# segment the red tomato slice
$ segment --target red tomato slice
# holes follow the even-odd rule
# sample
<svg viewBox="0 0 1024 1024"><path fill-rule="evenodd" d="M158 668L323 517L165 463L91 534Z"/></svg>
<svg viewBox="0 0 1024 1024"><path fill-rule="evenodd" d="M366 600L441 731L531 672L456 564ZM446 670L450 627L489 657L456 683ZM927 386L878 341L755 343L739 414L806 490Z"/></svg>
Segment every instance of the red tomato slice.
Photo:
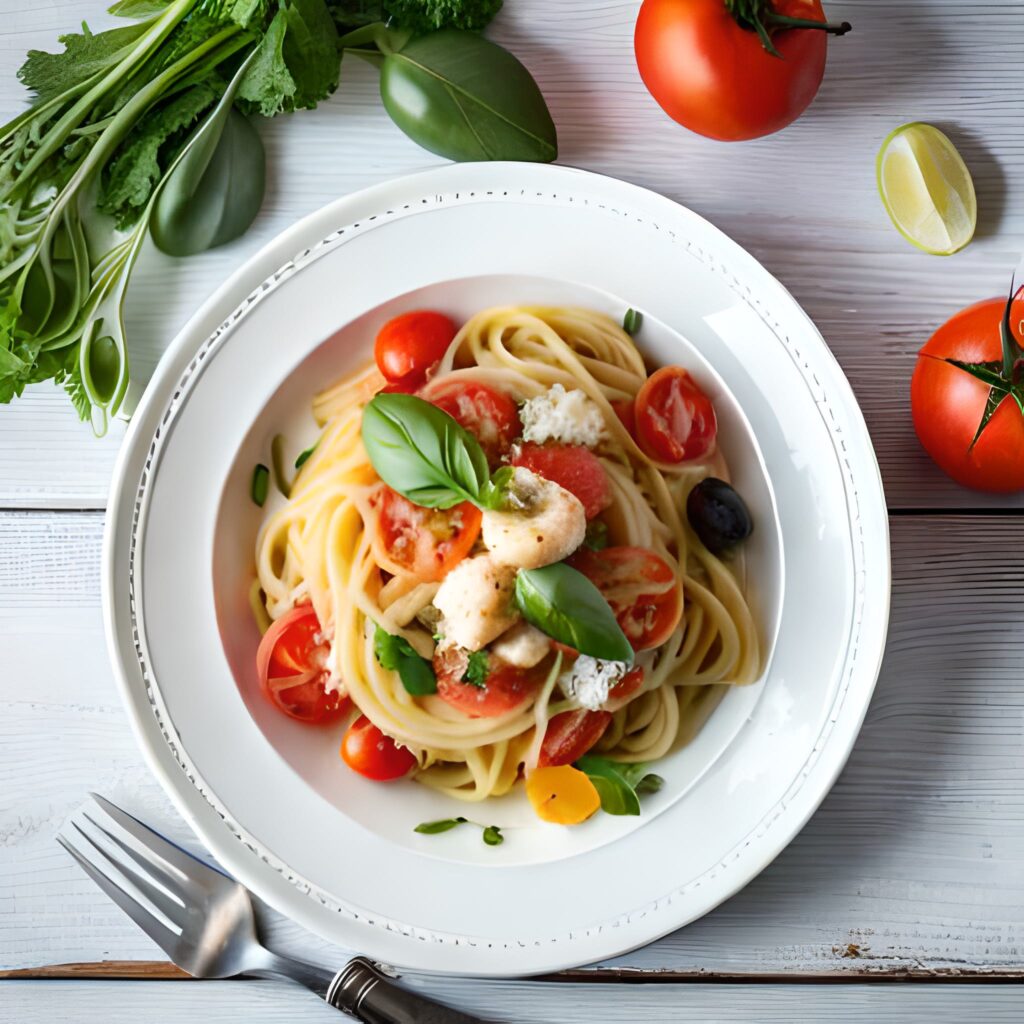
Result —
<svg viewBox="0 0 1024 1024"><path fill-rule="evenodd" d="M610 687L609 692L609 701L620 701L635 694L642 686L644 679L644 669L638 666L632 669Z"/></svg>
<svg viewBox="0 0 1024 1024"><path fill-rule="evenodd" d="M272 704L289 717L310 724L328 723L335 720L345 713L350 705L349 699L335 691L328 691L324 688L329 674L326 667L329 646L321 635L321 628L315 612L309 604L295 608L274 622L262 639L257 652L257 672L262 692Z"/></svg>
<svg viewBox="0 0 1024 1024"><path fill-rule="evenodd" d="M547 668L536 667L526 670L509 665L490 655L488 673L484 686L480 687L463 681L469 662L469 653L459 647L447 646L438 648L434 656L433 665L437 681L437 694L442 700L473 718L488 718L500 716L524 706L532 699L546 676Z"/></svg>
<svg viewBox="0 0 1024 1024"><path fill-rule="evenodd" d="M421 396L447 413L478 439L492 467L496 465L509 450L513 441L521 434L521 427L516 402L506 393L483 383L473 381L441 379L428 385Z"/></svg>
<svg viewBox="0 0 1024 1024"><path fill-rule="evenodd" d="M526 467L543 478L556 483L577 497L583 505L587 520L594 518L611 503L611 492L607 475L599 460L590 450L583 446L554 444L541 445L530 443L521 446L512 460L513 465Z"/></svg>
<svg viewBox="0 0 1024 1024"><path fill-rule="evenodd" d="M717 435L717 421L713 405L686 370L680 367L664 367L649 377L635 399L635 437L642 450L651 458L666 462L677 463L700 458L711 449Z"/></svg>
<svg viewBox="0 0 1024 1024"><path fill-rule="evenodd" d="M417 757L409 750L400 746L371 722L364 714L349 726L342 741L340 752L346 764L361 775L377 781L389 781L406 775L417 765Z"/></svg>
<svg viewBox="0 0 1024 1024"><path fill-rule="evenodd" d="M404 390L414 391L423 383L446 352L457 331L455 323L443 314L432 311L412 311L395 317L386 323L377 334L374 351L375 360L380 371L391 384L401 383Z"/></svg>
<svg viewBox="0 0 1024 1024"><path fill-rule="evenodd" d="M379 563L391 572L407 572L424 581L433 582L442 580L469 552L480 532L482 517L480 510L470 503L463 503L448 510L427 509L416 505L385 485L375 499L379 511L378 528L374 541L375 555Z"/></svg>
<svg viewBox="0 0 1024 1024"><path fill-rule="evenodd" d="M594 711L581 709L562 712L551 718L548 723L538 760L538 767L557 766L571 764L590 750L600 739L612 721L612 713L605 711Z"/></svg>
<svg viewBox="0 0 1024 1024"><path fill-rule="evenodd" d="M621 627L634 649L638 651L656 647L665 642L679 624L683 608L682 590L670 566L654 552L644 548L622 546L596 551L582 549L573 556L570 563L591 580L610 604Z"/></svg>

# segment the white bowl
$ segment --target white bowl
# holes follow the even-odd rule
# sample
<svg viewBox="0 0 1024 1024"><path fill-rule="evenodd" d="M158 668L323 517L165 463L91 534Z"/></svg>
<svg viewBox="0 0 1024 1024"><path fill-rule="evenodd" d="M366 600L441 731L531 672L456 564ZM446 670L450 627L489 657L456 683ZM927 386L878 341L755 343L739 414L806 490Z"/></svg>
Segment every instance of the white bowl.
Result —
<svg viewBox="0 0 1024 1024"><path fill-rule="evenodd" d="M740 888L789 841L827 792L853 744L877 675L888 613L889 571L885 506L873 452L850 389L820 337L789 295L753 259L693 213L638 188L564 168L493 164L446 167L339 200L277 239L201 310L168 352L132 424L115 480L106 545L105 597L111 650L141 742L175 801L225 867L278 909L344 945L401 965L463 973L516 974L550 970L618 954L694 919ZM772 659L764 682L730 690L695 741L658 765L668 784L636 820L599 816L575 830L537 824L517 796L486 804L472 815L509 827L504 846L487 848L470 829L419 837L415 823L464 811L463 805L411 783L380 787L348 772L337 758L337 732L294 724L269 708L254 690L253 659L257 637L246 597L259 512L247 497L252 466L265 459L272 434L285 432L297 453L316 433L308 411L311 395L367 358L376 325L397 310L430 305L462 318L489 305L508 302L575 303L620 315L628 305L645 312L639 343L656 362L687 365L714 397L735 482L753 509L757 527L746 554L747 588Z"/></svg>

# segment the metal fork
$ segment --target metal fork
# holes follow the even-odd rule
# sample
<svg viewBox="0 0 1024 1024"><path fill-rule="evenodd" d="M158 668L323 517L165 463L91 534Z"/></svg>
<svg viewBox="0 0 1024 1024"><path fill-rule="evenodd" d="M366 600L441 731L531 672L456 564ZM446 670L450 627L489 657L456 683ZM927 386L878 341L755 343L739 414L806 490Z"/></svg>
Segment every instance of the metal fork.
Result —
<svg viewBox="0 0 1024 1024"><path fill-rule="evenodd" d="M98 815L91 806L82 813L86 828L72 820L56 838L96 884L159 945L177 966L197 978L227 978L243 974L289 978L306 986L332 1006L369 1024L483 1024L476 1018L433 1002L394 984L364 958L357 956L336 973L271 951L260 943L249 890L167 840L95 792L91 796L103 813ZM108 818L116 827L103 823Z"/></svg>

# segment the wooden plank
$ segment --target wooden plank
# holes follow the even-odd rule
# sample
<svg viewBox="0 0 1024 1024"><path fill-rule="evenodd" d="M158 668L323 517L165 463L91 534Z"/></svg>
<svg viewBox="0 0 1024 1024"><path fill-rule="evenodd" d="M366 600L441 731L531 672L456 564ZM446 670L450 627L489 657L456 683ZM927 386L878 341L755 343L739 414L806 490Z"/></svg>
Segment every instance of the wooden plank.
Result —
<svg viewBox="0 0 1024 1024"><path fill-rule="evenodd" d="M785 974L850 977L878 973L924 976L1024 971L1019 925L1024 918L1024 766L1020 758L1024 702L1019 680L1024 644L1019 608L1024 572L1019 517L894 517L894 604L889 646L878 690L850 764L821 809L787 851L750 886L712 914L670 937L598 968L667 972L667 976ZM0 969L107 960L164 960L162 954L102 896L53 842L53 834L90 788L108 794L185 845L194 843L146 768L129 732L102 649L97 568L102 518L98 513L7 513L0 514L0 632L4 637L4 672L0 674ZM283 948L331 966L348 955L270 913L266 933Z"/></svg>
<svg viewBox="0 0 1024 1024"><path fill-rule="evenodd" d="M878 450L893 508L1023 507L1024 497L995 498L962 491L931 466L914 439L906 402L915 352L936 326L963 304L1004 290L1024 229L1024 193L1005 184L1024 151L1024 127L1014 101L1024 85L1024 25L1014 0L869 0L829 3L830 16L852 20L855 32L830 44L829 71L820 96L804 118L778 136L737 147L693 136L668 120L649 97L636 72L631 43L636 0L510 0L492 30L534 70L560 127L561 161L635 181L688 204L744 244L789 287L821 328L854 385ZM270 187L264 210L248 236L228 247L180 262L148 252L136 274L127 312L133 364L141 381L189 314L235 266L289 224L340 194L439 162L395 130L380 107L372 68L350 60L337 95L320 109L262 125L270 163ZM890 226L876 195L873 155L888 130L910 119L931 120L950 132L975 174L981 212L978 236L968 249L947 261L930 258L909 247ZM0 507L102 507L119 434L96 443L49 386L42 386L12 408L0 408ZM12 17L0 21L0 116L18 111L23 97L13 75L28 46L53 46L54 37L103 7L107 0L59 0L30 8L5 0Z"/></svg>
<svg viewBox="0 0 1024 1024"><path fill-rule="evenodd" d="M957 1024L969 1018L992 1024L1016 1024L1024 1011L1024 990L999 985L931 986L916 984L893 986L690 985L679 987L652 985L628 986L556 985L534 982L455 981L436 978L415 980L414 986L433 998L485 1020L569 1024L634 1024L638 1022L761 1022L765 1024L812 1024L825 1020L839 1024ZM4 983L0 996L0 1018L21 1024L50 1024L53 1020L113 1024L152 1020L157 1005L161 1024L199 1020L220 1024L275 1024L279 1022L338 1021L338 1015L310 993L291 985L271 982L210 982L169 985L157 982L21 981Z"/></svg>

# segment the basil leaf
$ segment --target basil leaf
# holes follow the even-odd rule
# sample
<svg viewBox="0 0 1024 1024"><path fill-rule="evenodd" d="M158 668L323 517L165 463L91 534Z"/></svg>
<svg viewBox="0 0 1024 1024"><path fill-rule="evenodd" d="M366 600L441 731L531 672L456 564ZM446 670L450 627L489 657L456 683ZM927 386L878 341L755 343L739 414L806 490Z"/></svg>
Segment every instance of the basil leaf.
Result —
<svg viewBox="0 0 1024 1024"><path fill-rule="evenodd" d="M444 819L419 824L413 829L417 833L430 835L439 834L450 830L461 824L467 823L467 819L461 816L456 818Z"/></svg>
<svg viewBox="0 0 1024 1024"><path fill-rule="evenodd" d="M602 660L632 663L634 652L607 602L595 585L581 573L564 563L556 563L542 568L518 571L515 584L515 601L525 619L544 633L586 655Z"/></svg>
<svg viewBox="0 0 1024 1024"><path fill-rule="evenodd" d="M483 829L482 837L483 841L486 845L493 846L501 845L504 841L504 837L501 833L500 827L494 826L488 826Z"/></svg>
<svg viewBox="0 0 1024 1024"><path fill-rule="evenodd" d="M624 316L622 325L625 332L632 336L636 335L642 325L643 315L636 310L630 307Z"/></svg>
<svg viewBox="0 0 1024 1024"><path fill-rule="evenodd" d="M414 39L399 51L388 54L382 64L380 87L384 107L400 129L425 149L453 160L513 160L550 162L557 157L557 133L542 94L527 69L508 51L473 32L447 29Z"/></svg>
<svg viewBox="0 0 1024 1024"><path fill-rule="evenodd" d="M585 755L577 760L575 766L590 778L599 794L602 808L607 813L619 816L640 814L640 803L633 784L628 776L635 766L621 764L608 759L592 755Z"/></svg>
<svg viewBox="0 0 1024 1024"><path fill-rule="evenodd" d="M374 636L374 651L379 664L387 670L396 671L406 691L415 696L422 696L435 693L437 689L436 677L431 663L419 655L411 645L402 637L390 634L380 626L376 624Z"/></svg>
<svg viewBox="0 0 1024 1024"><path fill-rule="evenodd" d="M378 394L365 407L362 419L362 438L369 458L379 476L391 487L414 503L425 507L446 509L465 501L476 501L489 478L486 458L477 440L448 414L416 396L400 394Z"/></svg>
<svg viewBox="0 0 1024 1024"><path fill-rule="evenodd" d="M251 62L251 56L241 67L209 116L193 135L184 152L163 181L150 218L150 233L158 248L171 256L187 256L221 245L238 237L252 224L262 204L265 180L265 155L260 137L249 121L233 107L235 93Z"/></svg>

